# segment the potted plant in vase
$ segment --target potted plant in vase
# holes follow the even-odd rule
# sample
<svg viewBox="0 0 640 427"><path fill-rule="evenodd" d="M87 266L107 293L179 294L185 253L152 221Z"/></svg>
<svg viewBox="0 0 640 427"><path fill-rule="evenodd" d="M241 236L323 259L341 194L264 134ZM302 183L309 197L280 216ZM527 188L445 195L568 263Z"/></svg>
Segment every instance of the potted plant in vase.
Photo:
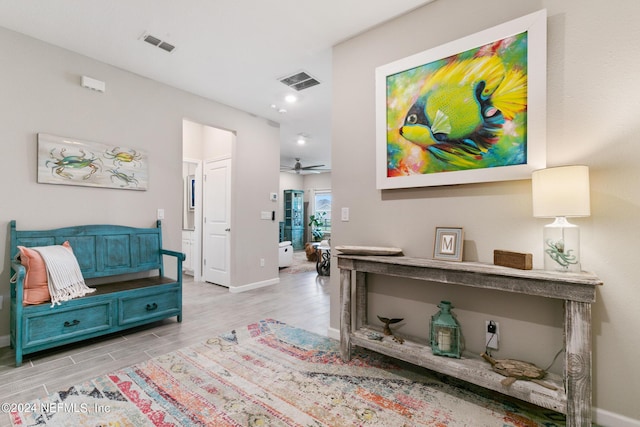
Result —
<svg viewBox="0 0 640 427"><path fill-rule="evenodd" d="M322 220L326 214L325 212L319 212L321 213L310 215L310 221L308 225L311 227L311 231L312 237L314 242L320 242L324 235L324 231L320 228L323 224Z"/></svg>
<svg viewBox="0 0 640 427"><path fill-rule="evenodd" d="M326 214L325 212L319 212L321 213L310 215L309 220L308 226L311 227L311 233L313 242L320 242L324 236L324 231L320 228L323 224L322 220ZM313 245L308 242L305 246L305 251L307 256L307 260L312 261L316 261L318 255L316 249L317 245Z"/></svg>

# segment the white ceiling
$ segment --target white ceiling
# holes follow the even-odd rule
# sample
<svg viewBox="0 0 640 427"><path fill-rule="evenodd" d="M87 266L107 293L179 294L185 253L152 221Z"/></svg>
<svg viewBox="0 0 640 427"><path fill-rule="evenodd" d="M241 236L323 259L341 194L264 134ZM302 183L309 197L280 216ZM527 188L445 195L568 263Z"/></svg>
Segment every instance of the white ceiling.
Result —
<svg viewBox="0 0 640 427"><path fill-rule="evenodd" d="M293 166L297 157L301 158L302 166L320 164L330 166L331 46L434 0L180 0L0 0L0 26L16 31L135 73L268 119L281 124L281 162ZM299 99L295 104L285 104L284 96L295 91L280 83L278 79L300 71L305 71L320 81L320 85L297 92ZM171 54L140 40L145 31L176 46ZM299 133L309 136L308 143L301 147L295 142ZM286 114L278 113L271 104L288 109Z"/></svg>

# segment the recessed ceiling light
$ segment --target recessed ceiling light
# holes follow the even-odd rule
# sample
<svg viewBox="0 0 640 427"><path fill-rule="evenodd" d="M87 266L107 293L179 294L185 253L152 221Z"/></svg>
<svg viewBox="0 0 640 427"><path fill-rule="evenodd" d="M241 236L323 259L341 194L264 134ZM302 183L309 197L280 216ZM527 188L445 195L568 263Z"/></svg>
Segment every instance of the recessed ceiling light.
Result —
<svg viewBox="0 0 640 427"><path fill-rule="evenodd" d="M297 142L299 145L303 145L307 142L306 141L303 137L299 137L297 140Z"/></svg>
<svg viewBox="0 0 640 427"><path fill-rule="evenodd" d="M283 113L287 113L287 110L285 108L279 107L275 104L271 104L271 108L278 111L278 113L285 114Z"/></svg>
<svg viewBox="0 0 640 427"><path fill-rule="evenodd" d="M297 101L298 97L292 94L290 94L285 96L285 101L289 103L294 103Z"/></svg>

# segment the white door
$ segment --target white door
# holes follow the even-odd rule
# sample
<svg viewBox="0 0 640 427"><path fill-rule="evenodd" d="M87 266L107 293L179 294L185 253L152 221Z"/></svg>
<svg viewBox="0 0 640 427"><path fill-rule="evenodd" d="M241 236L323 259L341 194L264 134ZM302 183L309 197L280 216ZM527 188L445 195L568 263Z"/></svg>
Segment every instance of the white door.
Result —
<svg viewBox="0 0 640 427"><path fill-rule="evenodd" d="M204 192L204 254L203 258L204 270L204 280L223 286L230 286L230 251L231 173L231 159L222 159L224 160L207 161L205 165Z"/></svg>

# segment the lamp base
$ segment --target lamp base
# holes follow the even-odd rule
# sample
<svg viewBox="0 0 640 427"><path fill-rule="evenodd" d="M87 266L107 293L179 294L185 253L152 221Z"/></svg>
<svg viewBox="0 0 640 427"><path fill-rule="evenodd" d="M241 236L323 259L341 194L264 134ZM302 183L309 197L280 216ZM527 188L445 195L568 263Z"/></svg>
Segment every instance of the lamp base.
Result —
<svg viewBox="0 0 640 427"><path fill-rule="evenodd" d="M546 225L543 232L544 262L544 269L547 270L569 272L581 272L580 257L580 244L579 227L568 222L566 217L556 217L555 221L551 224Z"/></svg>

